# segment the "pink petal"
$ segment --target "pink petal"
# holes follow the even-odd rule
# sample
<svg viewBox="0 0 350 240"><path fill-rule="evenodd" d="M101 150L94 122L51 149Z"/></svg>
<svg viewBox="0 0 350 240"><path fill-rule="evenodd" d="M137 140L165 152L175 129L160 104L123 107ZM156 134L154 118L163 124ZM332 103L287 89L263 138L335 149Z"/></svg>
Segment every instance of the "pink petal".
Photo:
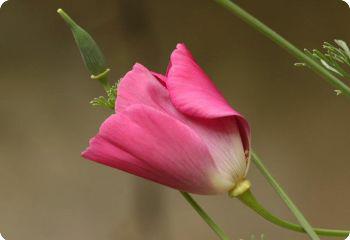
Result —
<svg viewBox="0 0 350 240"><path fill-rule="evenodd" d="M91 139L89 145L88 149L87 149L81 154L85 158L115 168L125 171L129 173L137 175L144 178L151 179L155 182L154 175L156 173L152 173L152 170L146 166L139 160L134 157L128 153L117 147L111 142L106 138L99 135ZM107 118L106 122L110 120Z"/></svg>
<svg viewBox="0 0 350 240"><path fill-rule="evenodd" d="M205 73L196 62L189 51L184 44L178 44L176 49L173 51L167 73L167 78L166 82L172 103L181 112L189 116L207 119L213 119L223 117L234 117L238 120L239 130L242 136L242 139L245 150L249 151L250 145L250 128L245 118L232 108Z"/></svg>
<svg viewBox="0 0 350 240"><path fill-rule="evenodd" d="M213 118L236 115L236 113L227 102L204 72L198 65L193 58L191 54L187 49L184 44L178 44L176 49L173 52L171 56L170 65L167 75L167 87L169 90L173 103L178 109L186 114L197 117Z"/></svg>
<svg viewBox="0 0 350 240"><path fill-rule="evenodd" d="M166 85L166 76L163 75L159 73L152 71L151 72L165 87Z"/></svg>
<svg viewBox="0 0 350 240"><path fill-rule="evenodd" d="M150 72L149 70L140 64L135 64L132 70L130 71L123 77L118 86L116 106L115 111L117 112L121 112L131 105L136 104L144 104L157 109L162 109L171 105L169 98L169 94L167 90L158 79L155 78L155 73ZM160 73L157 77L161 77Z"/></svg>
<svg viewBox="0 0 350 240"><path fill-rule="evenodd" d="M218 173L207 147L197 135L188 126L168 115L151 107L143 105L133 105L122 112L113 115L104 122L97 136L91 142L89 147L83 154L84 157L128 172L179 190L202 194L213 194L223 190L214 188L213 179Z"/></svg>

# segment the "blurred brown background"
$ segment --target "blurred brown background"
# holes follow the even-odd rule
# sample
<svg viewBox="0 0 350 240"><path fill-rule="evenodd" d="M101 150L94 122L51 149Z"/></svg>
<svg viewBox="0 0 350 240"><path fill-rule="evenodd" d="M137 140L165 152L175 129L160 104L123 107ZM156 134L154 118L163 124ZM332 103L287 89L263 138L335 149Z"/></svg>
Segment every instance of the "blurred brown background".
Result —
<svg viewBox="0 0 350 240"><path fill-rule="evenodd" d="M113 78L118 79L138 60L153 70L165 71L170 53L178 42L185 42L201 64L232 104L248 118L253 128L253 145L266 164L314 226L350 228L349 154L350 138L350 99L337 96L325 81L308 70L293 67L295 59L211 0L62 0L9 0L0 10L0 231L7 239L46 240L76 239L93 240L135 240L144 239L191 240L218 239L176 191L140 179L107 167L83 160L79 154L87 145L89 137L95 134L99 125L110 113L90 106L88 101L103 93L101 87L90 79L83 65L69 30L56 13L57 8L62 7L93 35L104 51L113 72ZM263 0L239 0L238 3L301 48L318 48L323 42L338 38L350 41L350 10L342 0ZM289 232L274 226L257 216L239 202L224 196L195 196L199 201L233 239L249 239L250 235L264 233L268 240L290 240L308 239L305 235ZM253 165L248 175L258 198L273 212L290 220L295 219Z"/></svg>

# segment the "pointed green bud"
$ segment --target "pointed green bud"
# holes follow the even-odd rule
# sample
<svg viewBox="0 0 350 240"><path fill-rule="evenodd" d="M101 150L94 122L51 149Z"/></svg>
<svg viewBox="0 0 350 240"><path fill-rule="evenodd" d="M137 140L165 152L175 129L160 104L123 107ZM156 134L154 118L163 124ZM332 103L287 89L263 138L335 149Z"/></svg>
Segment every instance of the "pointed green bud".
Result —
<svg viewBox="0 0 350 240"><path fill-rule="evenodd" d="M85 64L86 67L91 75L91 78L100 81L104 87L108 86L107 79L108 72L111 70L107 68L106 62L104 56L101 51L97 44L88 32L81 27L66 13L62 9L58 9L57 11L59 15L60 15L70 28Z"/></svg>

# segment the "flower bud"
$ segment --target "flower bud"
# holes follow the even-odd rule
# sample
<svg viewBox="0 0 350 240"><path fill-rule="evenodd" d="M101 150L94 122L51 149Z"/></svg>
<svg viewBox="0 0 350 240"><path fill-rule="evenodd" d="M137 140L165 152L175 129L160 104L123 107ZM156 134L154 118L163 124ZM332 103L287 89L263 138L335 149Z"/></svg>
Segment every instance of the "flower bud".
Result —
<svg viewBox="0 0 350 240"><path fill-rule="evenodd" d="M66 13L62 9L58 9L57 11L66 23L67 23L71 30L82 57L86 67L91 75L91 78L98 80L105 86L107 85L107 79L106 75L108 74L109 70L106 65L106 62L104 56L101 51L99 47L95 41L88 32L87 32L81 27Z"/></svg>

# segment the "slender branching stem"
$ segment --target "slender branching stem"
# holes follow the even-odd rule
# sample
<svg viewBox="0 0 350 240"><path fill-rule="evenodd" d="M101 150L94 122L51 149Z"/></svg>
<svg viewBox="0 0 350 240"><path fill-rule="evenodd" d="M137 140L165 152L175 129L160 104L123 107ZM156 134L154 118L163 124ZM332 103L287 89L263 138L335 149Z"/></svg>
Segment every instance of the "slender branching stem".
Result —
<svg viewBox="0 0 350 240"><path fill-rule="evenodd" d="M280 35L274 31L269 27L250 14L233 2L229 0L214 0L218 3L224 7L258 31L286 50L300 61L307 64L312 70L321 76L331 84L335 88L340 91L345 95L350 96L350 88L346 84L336 77L320 64L300 50Z"/></svg>

